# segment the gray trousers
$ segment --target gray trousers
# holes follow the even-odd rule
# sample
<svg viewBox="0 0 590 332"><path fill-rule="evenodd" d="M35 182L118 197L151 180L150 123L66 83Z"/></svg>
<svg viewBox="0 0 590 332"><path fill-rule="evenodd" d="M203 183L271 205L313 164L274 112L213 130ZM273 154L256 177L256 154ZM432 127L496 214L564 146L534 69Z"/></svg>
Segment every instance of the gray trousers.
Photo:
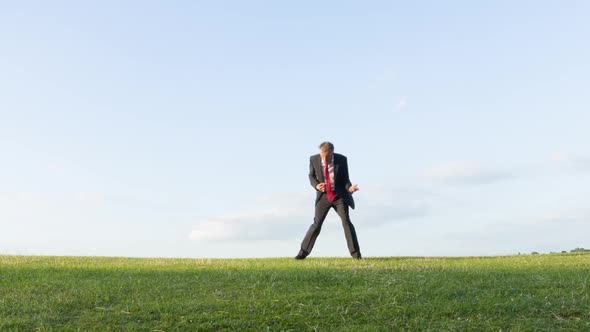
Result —
<svg viewBox="0 0 590 332"><path fill-rule="evenodd" d="M341 218L344 231L349 251L352 257L360 257L360 250L355 229L349 217L349 207L339 196L331 203L327 200L327 195L322 195L315 207L315 215L313 224L309 228L301 244L301 254L307 256L312 250L316 240L321 231L323 223L330 209L333 208Z"/></svg>

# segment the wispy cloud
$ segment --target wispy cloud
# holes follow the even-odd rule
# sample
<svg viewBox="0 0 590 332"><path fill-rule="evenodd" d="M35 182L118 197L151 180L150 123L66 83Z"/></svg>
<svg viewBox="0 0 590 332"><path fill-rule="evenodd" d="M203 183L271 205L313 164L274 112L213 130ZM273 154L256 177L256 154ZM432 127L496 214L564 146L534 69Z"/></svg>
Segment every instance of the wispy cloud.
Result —
<svg viewBox="0 0 590 332"><path fill-rule="evenodd" d="M590 209L586 208L571 208L567 209L563 209L556 211L528 218L525 224L526 225L534 227L543 226L550 226L552 225L560 227L561 226L570 226L582 224L587 224L590 219Z"/></svg>
<svg viewBox="0 0 590 332"><path fill-rule="evenodd" d="M295 236L300 236L306 225L306 220L310 220L308 212L307 216L300 213L294 214L290 214L286 213L245 213L241 215L231 216L214 217L209 219L199 220L190 233L188 237L192 240L218 241L241 240L247 241L264 240L279 240L291 238Z"/></svg>
<svg viewBox="0 0 590 332"><path fill-rule="evenodd" d="M289 238L301 232L312 213L311 195L306 195L299 193L279 193L274 195L260 198L256 201L255 208L231 215L213 216L209 218L198 220L189 235L191 240L206 241L247 240L275 240Z"/></svg>
<svg viewBox="0 0 590 332"><path fill-rule="evenodd" d="M435 207L436 203L441 199L439 195L431 192L415 188L403 187L381 187L369 188L356 198L357 204L360 208L355 211L355 219L360 221L363 225L376 226L387 223L397 223L412 219L423 217L430 215Z"/></svg>
<svg viewBox="0 0 590 332"><path fill-rule="evenodd" d="M541 213L523 218L512 219L481 225L475 225L470 228L459 231L449 232L443 237L453 241L463 243L467 246L477 247L483 243L496 252L500 252L508 250L512 253L536 251L536 250L547 251L569 250L579 246L588 246L587 234L590 230L590 210L585 208L571 208Z"/></svg>
<svg viewBox="0 0 590 332"><path fill-rule="evenodd" d="M434 166L422 172L423 177L430 180L440 182L460 184L485 184L497 182L516 177L510 172L481 167L478 163L468 162L451 162L443 164Z"/></svg>
<svg viewBox="0 0 590 332"><path fill-rule="evenodd" d="M398 96L397 98L396 96L395 109L398 111L403 111L407 109L408 105L408 100L407 96Z"/></svg>
<svg viewBox="0 0 590 332"><path fill-rule="evenodd" d="M558 152L553 154L551 158L553 162L559 165L562 165L571 169L581 171L590 171L590 158L585 157L577 156L563 152Z"/></svg>
<svg viewBox="0 0 590 332"><path fill-rule="evenodd" d="M240 240L248 241L265 240L277 240L301 237L313 221L315 193L285 193L259 198L256 210L244 211L235 215L219 216L198 220L189 235L190 239L200 241L217 241ZM366 188L361 192L355 194L358 208L350 213L354 223L358 222L365 227L375 227L384 223L399 222L410 219L422 217L431 213L433 196L428 193L399 188L386 190L377 188ZM330 212L335 216L335 211Z"/></svg>

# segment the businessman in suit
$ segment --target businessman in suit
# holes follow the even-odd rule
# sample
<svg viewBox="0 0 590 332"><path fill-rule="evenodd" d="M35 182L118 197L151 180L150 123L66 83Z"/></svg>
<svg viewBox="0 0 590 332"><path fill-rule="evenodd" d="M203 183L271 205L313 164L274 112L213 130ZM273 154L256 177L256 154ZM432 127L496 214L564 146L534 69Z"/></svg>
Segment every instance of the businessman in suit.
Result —
<svg viewBox="0 0 590 332"><path fill-rule="evenodd" d="M333 208L341 218L349 251L352 257L356 259L362 259L355 229L349 217L349 207L354 210L355 206L352 194L359 190L357 185L352 185L349 176L347 159L344 155L334 153L334 145L329 142L323 142L319 147L321 152L310 157L310 162L309 179L312 186L317 192L315 203L315 215L313 224L310 226L302 242L300 251L295 258L299 260L304 259L310 254L317 238L321 230L322 225L330 209Z"/></svg>

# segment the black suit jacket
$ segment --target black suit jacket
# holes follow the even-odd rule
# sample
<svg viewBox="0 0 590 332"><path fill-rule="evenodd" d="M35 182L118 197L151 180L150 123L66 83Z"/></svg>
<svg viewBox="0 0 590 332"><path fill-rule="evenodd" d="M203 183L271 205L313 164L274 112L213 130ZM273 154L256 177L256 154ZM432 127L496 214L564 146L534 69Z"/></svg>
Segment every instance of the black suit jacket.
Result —
<svg viewBox="0 0 590 332"><path fill-rule="evenodd" d="M356 207L352 196L348 191L352 184L349 178L348 166L346 157L340 154L334 153L334 166L335 188L335 192L343 199L345 203L353 209ZM310 157L310 162L309 179L312 186L317 192L316 204L324 193L316 189L316 186L320 183L325 183L324 174L324 169L323 169L320 155L317 154Z"/></svg>

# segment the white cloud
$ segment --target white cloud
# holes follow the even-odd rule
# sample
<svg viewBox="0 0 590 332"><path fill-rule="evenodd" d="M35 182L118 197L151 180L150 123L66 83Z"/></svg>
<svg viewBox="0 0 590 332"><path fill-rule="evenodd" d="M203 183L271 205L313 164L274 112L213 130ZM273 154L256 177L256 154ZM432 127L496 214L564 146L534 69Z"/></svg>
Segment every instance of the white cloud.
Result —
<svg viewBox="0 0 590 332"><path fill-rule="evenodd" d="M257 199L258 204L256 209L242 212L236 215L216 216L210 218L198 220L189 235L190 239L200 241L253 240L277 240L302 237L308 226L313 222L315 193L283 193ZM351 212L351 219L355 225L357 221L365 227L373 227L386 223L403 221L409 219L417 218L430 214L434 195L428 193L401 188L385 190L378 188L365 188L354 196L359 208ZM335 211L329 212L335 216Z"/></svg>
<svg viewBox="0 0 590 332"><path fill-rule="evenodd" d="M232 215L224 215L198 220L189 235L190 239L200 241L249 240L273 240L289 238L295 235L297 230L305 228L305 220L309 220L313 212L310 208L312 196L299 193L280 193L275 195L258 198L255 203L255 208Z"/></svg>
<svg viewBox="0 0 590 332"><path fill-rule="evenodd" d="M429 168L422 173L422 176L430 180L434 181L450 183L473 184L483 184L496 182L515 177L514 175L508 172L499 170L487 169L476 163L470 162L450 162L448 163L439 165Z"/></svg>
<svg viewBox="0 0 590 332"><path fill-rule="evenodd" d="M558 165L562 165L569 168L580 171L590 171L590 158L580 157L582 156L576 156L563 152L557 152L552 155L551 160Z"/></svg>
<svg viewBox="0 0 590 332"><path fill-rule="evenodd" d="M355 219L361 221L364 225L375 226L387 223L399 223L411 219L423 217L431 214L436 202L440 200L440 196L433 193L415 188L401 187L390 187L370 188L364 189L364 192L356 197L356 203L360 208L355 213Z"/></svg>
<svg viewBox="0 0 590 332"><path fill-rule="evenodd" d="M543 252L567 250L577 247L589 247L587 235L590 230L590 210L581 208L571 208L540 213L526 217L479 225L475 225L470 228L447 233L444 237L455 242L463 243L472 248L476 248L484 243L486 250L498 253L507 250L512 250L508 253L539 251Z"/></svg>
<svg viewBox="0 0 590 332"><path fill-rule="evenodd" d="M407 96L400 96L396 98L395 109L398 111L403 111L407 109L408 105L408 100Z"/></svg>
<svg viewBox="0 0 590 332"><path fill-rule="evenodd" d="M219 220L213 220L209 221L206 221L198 225L194 228L189 236L193 240L228 240L232 238L237 235L238 230L235 226L232 227L231 221Z"/></svg>
<svg viewBox="0 0 590 332"><path fill-rule="evenodd" d="M245 213L241 215L216 217L208 219L199 220L190 233L188 237L192 240L203 241L214 241L245 240L249 241L258 240L279 240L301 235L296 231L305 229L305 220L310 220L309 215L295 214L289 214L286 209L285 213Z"/></svg>
<svg viewBox="0 0 590 332"><path fill-rule="evenodd" d="M98 192L0 192L0 253L15 253L63 255L128 255L151 250L156 253L158 246L143 247L132 245L148 239L158 238L167 230L157 229L153 226L171 220L169 216L158 215L158 202L144 201L134 196L124 196Z"/></svg>
<svg viewBox="0 0 590 332"><path fill-rule="evenodd" d="M546 213L528 218L526 222L521 224L533 227L554 226L570 226L582 224L587 224L590 219L590 209L586 208L570 208L568 209L563 209Z"/></svg>

